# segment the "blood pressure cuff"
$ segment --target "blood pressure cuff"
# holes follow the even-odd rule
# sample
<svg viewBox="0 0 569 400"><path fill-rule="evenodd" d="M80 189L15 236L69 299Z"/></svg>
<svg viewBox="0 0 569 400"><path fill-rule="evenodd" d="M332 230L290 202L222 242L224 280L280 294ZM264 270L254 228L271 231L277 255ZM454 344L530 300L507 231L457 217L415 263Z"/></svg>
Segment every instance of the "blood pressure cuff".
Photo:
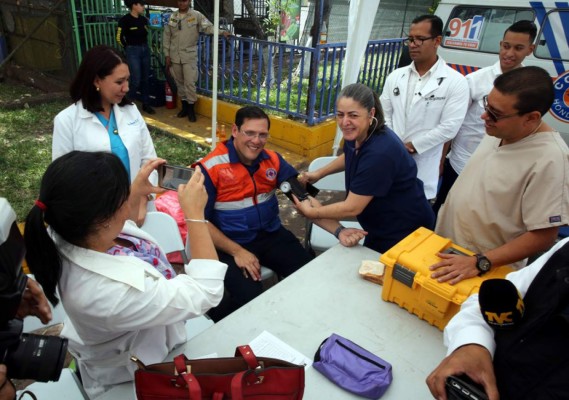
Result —
<svg viewBox="0 0 569 400"><path fill-rule="evenodd" d="M392 381L392 368L391 364L366 350L351 341L333 333L329 338L324 340L315 354L313 367L337 385L350 392L371 399L378 399L385 393Z"/></svg>

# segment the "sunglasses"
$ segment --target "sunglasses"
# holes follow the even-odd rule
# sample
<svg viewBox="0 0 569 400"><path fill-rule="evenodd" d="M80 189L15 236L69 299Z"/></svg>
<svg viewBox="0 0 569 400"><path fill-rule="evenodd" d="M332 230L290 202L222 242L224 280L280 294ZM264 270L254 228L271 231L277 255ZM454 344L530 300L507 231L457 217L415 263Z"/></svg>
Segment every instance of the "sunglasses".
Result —
<svg viewBox="0 0 569 400"><path fill-rule="evenodd" d="M519 112L511 114L505 115L498 115L493 111L489 108L488 99L488 95L487 95L483 97L483 107L485 111L490 119L492 121L495 123L501 120L513 117L520 115L520 113Z"/></svg>

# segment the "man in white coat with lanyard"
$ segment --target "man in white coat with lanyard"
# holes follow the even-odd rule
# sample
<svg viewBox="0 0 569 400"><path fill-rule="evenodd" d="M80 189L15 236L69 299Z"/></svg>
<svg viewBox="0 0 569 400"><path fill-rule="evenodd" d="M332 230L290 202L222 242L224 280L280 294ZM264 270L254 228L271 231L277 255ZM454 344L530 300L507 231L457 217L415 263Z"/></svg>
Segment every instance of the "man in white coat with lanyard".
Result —
<svg viewBox="0 0 569 400"><path fill-rule="evenodd" d="M418 177L423 181L426 199L435 199L437 192L440 163L444 144L454 138L464 119L468 106L468 85L464 76L449 67L443 59L436 54L442 39L442 20L433 14L416 17L412 22L407 40L410 56L413 61L409 66L398 68L387 77L380 100L384 111L386 123L403 141L408 151L413 155L418 167Z"/></svg>

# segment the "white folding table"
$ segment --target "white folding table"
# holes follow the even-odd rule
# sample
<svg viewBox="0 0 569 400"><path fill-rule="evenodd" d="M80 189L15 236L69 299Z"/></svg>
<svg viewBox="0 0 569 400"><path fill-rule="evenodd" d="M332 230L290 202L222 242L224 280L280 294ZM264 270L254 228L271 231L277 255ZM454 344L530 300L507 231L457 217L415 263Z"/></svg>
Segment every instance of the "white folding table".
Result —
<svg viewBox="0 0 569 400"><path fill-rule="evenodd" d="M393 383L381 399L432 399L425 382L426 377L446 355L442 340L442 332L396 305L381 300L381 287L359 277L358 270L362 260L378 260L379 253L361 246L350 248L336 245L296 272L249 303L172 352L167 359L183 352L190 358L216 353L221 357L233 356L236 346L248 343L265 330L271 333L311 359L322 341L332 333L340 334L393 364ZM362 399L345 391L329 381L313 368L308 368L306 372L305 400ZM107 392L103 399L133 399L134 393L132 383L127 383L118 386Z"/></svg>

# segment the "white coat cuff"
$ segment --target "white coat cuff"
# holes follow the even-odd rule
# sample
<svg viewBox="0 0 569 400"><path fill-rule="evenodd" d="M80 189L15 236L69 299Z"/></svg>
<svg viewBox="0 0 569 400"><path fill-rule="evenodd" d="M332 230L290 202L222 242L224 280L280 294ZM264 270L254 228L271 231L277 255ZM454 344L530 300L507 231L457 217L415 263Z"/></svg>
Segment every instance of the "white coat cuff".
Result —
<svg viewBox="0 0 569 400"><path fill-rule="evenodd" d="M185 265L185 272L190 276L197 279L224 279L227 268L227 264L222 263L216 260L202 259L192 259L189 264Z"/></svg>
<svg viewBox="0 0 569 400"><path fill-rule="evenodd" d="M447 355L451 354L453 351L462 346L470 344L476 344L485 347L493 357L496 345L493 337L486 329L479 327L472 327L468 329L463 329L456 333L452 341L448 346Z"/></svg>

